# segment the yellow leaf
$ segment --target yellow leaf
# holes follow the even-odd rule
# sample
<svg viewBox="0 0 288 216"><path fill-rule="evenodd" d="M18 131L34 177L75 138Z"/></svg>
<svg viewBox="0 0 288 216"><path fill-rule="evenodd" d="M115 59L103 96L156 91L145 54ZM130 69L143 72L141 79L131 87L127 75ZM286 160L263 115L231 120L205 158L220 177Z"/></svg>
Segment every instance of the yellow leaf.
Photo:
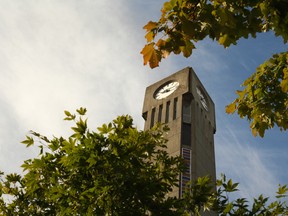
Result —
<svg viewBox="0 0 288 216"><path fill-rule="evenodd" d="M282 82L280 84L282 91L287 93L288 91L288 79L284 79L286 80L282 80Z"/></svg>
<svg viewBox="0 0 288 216"><path fill-rule="evenodd" d="M231 114L235 112L236 108L236 99L234 102L226 106L226 113Z"/></svg>
<svg viewBox="0 0 288 216"><path fill-rule="evenodd" d="M150 58L152 54L151 54L153 51L154 47L154 43L149 43L151 44L146 44L140 53L143 55L144 65L146 65L149 61Z"/></svg>
<svg viewBox="0 0 288 216"><path fill-rule="evenodd" d="M162 9L161 8L162 13L166 13L166 12L170 11L175 7L177 0L171 0L169 1L164 3Z"/></svg>
<svg viewBox="0 0 288 216"><path fill-rule="evenodd" d="M150 68L154 68L159 66L159 57L156 52L152 52L154 53L151 55L150 61L149 59L149 64Z"/></svg>
<svg viewBox="0 0 288 216"><path fill-rule="evenodd" d="M143 28L144 30L145 28L148 33L150 31L157 27L157 22L155 22L149 21Z"/></svg>
<svg viewBox="0 0 288 216"><path fill-rule="evenodd" d="M238 90L235 92L238 94L239 98L239 100L242 100L244 97L246 93L246 91L242 91Z"/></svg>
<svg viewBox="0 0 288 216"><path fill-rule="evenodd" d="M217 10L214 10L210 13L215 17L217 17Z"/></svg>
<svg viewBox="0 0 288 216"><path fill-rule="evenodd" d="M256 137L258 133L257 129L253 128L251 128L252 133L254 137Z"/></svg>
<svg viewBox="0 0 288 216"><path fill-rule="evenodd" d="M156 46L158 46L160 48L164 46L165 46L166 43L167 42L162 39L159 39L157 43L156 42Z"/></svg>
<svg viewBox="0 0 288 216"><path fill-rule="evenodd" d="M148 32L145 36L145 37L147 41L147 42L151 42L154 38L154 36L155 36L153 31Z"/></svg>
<svg viewBox="0 0 288 216"><path fill-rule="evenodd" d="M252 82L254 80L250 77L246 79L241 86L246 86Z"/></svg>
<svg viewBox="0 0 288 216"><path fill-rule="evenodd" d="M219 44L223 45L225 48L229 46L230 46L230 45L233 41L232 40L229 36L228 34L224 34L223 36L219 37L219 41L218 39Z"/></svg>
<svg viewBox="0 0 288 216"><path fill-rule="evenodd" d="M226 34L224 35L219 38L219 43L223 45L224 45L228 37L228 35Z"/></svg>
<svg viewBox="0 0 288 216"><path fill-rule="evenodd" d="M144 65L146 65L149 61L149 66L152 68L159 66L159 62L161 58L161 56L157 54L156 50L154 48L154 43L150 43L150 44L145 45L141 52L142 56L143 54Z"/></svg>
<svg viewBox="0 0 288 216"><path fill-rule="evenodd" d="M156 42L156 46L157 46L160 51L161 49L161 54L163 58L167 58L169 56L170 52L166 49L164 48L166 44L166 41L162 39L159 39L157 43Z"/></svg>
<svg viewBox="0 0 288 216"><path fill-rule="evenodd" d="M281 83L280 84L280 85L282 89L282 91L287 93L288 91L288 68L285 68L283 69L284 77Z"/></svg>

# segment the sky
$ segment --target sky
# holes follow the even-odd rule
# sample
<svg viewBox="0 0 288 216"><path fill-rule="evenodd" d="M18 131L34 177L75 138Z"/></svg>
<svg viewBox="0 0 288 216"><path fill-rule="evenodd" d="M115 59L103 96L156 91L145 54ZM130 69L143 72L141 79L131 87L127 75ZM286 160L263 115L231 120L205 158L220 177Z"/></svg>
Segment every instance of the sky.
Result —
<svg viewBox="0 0 288 216"><path fill-rule="evenodd" d="M215 103L217 130L215 136L216 169L218 177L222 173L236 182L241 182L239 195L250 199L262 193L267 196L274 196L279 184L288 184L287 166L288 162L287 132L281 132L276 128L267 132L265 138L253 137L249 128L249 123L235 115L227 115L224 107L235 99L235 91L241 88L241 83L265 60L275 53L287 50L287 45L284 45L281 38L277 38L271 33L259 34L257 39L240 40L237 46L232 46L227 49L208 39L197 43L197 48L190 58L172 55L161 63L159 67L153 70L144 65L140 52L145 43L145 32L142 28L148 21L158 19L163 0L118 0L113 1L91 0L41 0L0 0L0 165L0 169L6 173L13 172L20 172L23 161L36 155L39 149L27 148L20 142L33 130L49 137L58 136L70 136L71 123L63 121L65 109L73 112L80 107L86 107L89 127L95 129L102 124L109 122L119 115L128 114L132 116L138 128L143 129L144 122L141 116L145 87L188 66L193 68Z"/></svg>

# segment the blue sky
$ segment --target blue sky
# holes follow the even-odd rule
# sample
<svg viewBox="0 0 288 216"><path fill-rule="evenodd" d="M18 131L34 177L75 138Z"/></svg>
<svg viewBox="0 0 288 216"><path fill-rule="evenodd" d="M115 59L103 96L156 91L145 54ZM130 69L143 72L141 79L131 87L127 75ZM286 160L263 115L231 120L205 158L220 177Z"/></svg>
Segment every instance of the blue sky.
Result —
<svg viewBox="0 0 288 216"><path fill-rule="evenodd" d="M172 55L161 63L159 67L152 70L143 64L140 52L145 43L143 26L150 20L157 20L160 14L160 8L164 1L146 0L130 0L104 1L96 0L70 1L44 0L40 1L26 0L0 0L0 120L0 170L21 172L20 166L24 160L36 154L37 150L27 149L20 143L31 129L49 136L69 135L69 123L62 121L65 109L72 111L82 106L87 108L91 129L110 121L118 115L125 114L132 115L138 128L142 129L144 123L141 116L145 87L187 66L192 66L216 104L217 131L215 137L215 143L217 174L224 173L240 183L241 195L250 198L262 193L269 196L273 196L278 184L288 183L287 132L279 132L277 128L267 132L265 138L254 138L250 131L248 122L235 115L225 115L225 106L235 98L234 92L240 88L240 84L266 59L274 53L287 50L287 45L283 44L281 38L277 38L271 33L260 34L257 39L240 40L238 44L227 49L208 39L196 44L197 48L190 58Z"/></svg>

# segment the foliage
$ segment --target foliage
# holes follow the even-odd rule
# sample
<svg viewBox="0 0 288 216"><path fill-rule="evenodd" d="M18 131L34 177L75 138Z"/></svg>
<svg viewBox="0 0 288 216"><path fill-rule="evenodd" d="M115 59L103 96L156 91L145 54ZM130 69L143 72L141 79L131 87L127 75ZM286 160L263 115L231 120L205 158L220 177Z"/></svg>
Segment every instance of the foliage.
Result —
<svg viewBox="0 0 288 216"><path fill-rule="evenodd" d="M177 215L187 216L192 214L200 216L204 211L212 211L222 215L275 215L288 214L286 202L281 200L286 194L288 190L287 186L280 186L275 201L271 203L261 195L254 201L250 209L247 199L241 198L234 201L229 201L229 194L238 190L238 184L226 179L224 175L216 182L219 189L215 190L215 186L207 176L198 178L187 185L186 190L181 198L167 196L178 184L180 174L185 168L183 161L180 157L169 156L165 150L167 140L163 138L163 134L168 130L165 126L157 125L149 131L138 131L133 125L133 119L129 116L120 116L108 124L104 124L95 132L88 130L87 121L82 119L87 109L79 108L78 117L65 110L66 120L75 121L76 126L71 128L74 133L67 139L55 137L51 140L35 132L31 132L32 136L28 136L22 143L29 147L38 144L40 151L36 158L26 160L22 166L25 172L24 176L16 174L9 174L4 177L4 172L0 172L0 215L7 215L152 215Z"/></svg>
<svg viewBox="0 0 288 216"><path fill-rule="evenodd" d="M29 147L37 145L40 149L38 157L26 160L22 166L25 172L24 176L16 174L8 174L0 173L0 215L127 215L189 216L191 214L200 216L205 211L213 211L221 215L284 215L288 213L286 202L281 200L286 194L288 190L287 186L279 186L276 201L270 203L262 195L255 199L249 210L248 200L243 198L233 201L229 201L229 194L238 190L238 184L226 179L224 175L216 182L219 189L215 190L215 185L206 177L202 177L189 184L182 198L169 197L169 193L178 186L180 173L184 171L183 160L179 157L169 156L165 150L167 140L162 137L167 130L165 126L158 125L147 131L138 131L133 125L133 119L129 116L119 116L113 122L100 126L97 132L89 131L86 120L82 120L87 110L80 107L76 116L65 110L66 120L75 121L76 126L72 127L73 134L66 139L62 137L50 139L33 131L22 143Z"/></svg>
<svg viewBox="0 0 288 216"><path fill-rule="evenodd" d="M254 135L258 134L263 138L265 130L274 127L275 124L281 129L287 130L288 126L288 87L288 53L280 53L282 54L275 55L268 61L258 67L256 72L243 83L244 89L243 91L237 91L238 97L228 106L226 108L227 113L233 113L236 109L240 117L247 117L251 122L250 126Z"/></svg>
<svg viewBox="0 0 288 216"><path fill-rule="evenodd" d="M217 184L218 188L216 197L216 201L214 204L214 210L221 216L232 215L251 216L257 215L261 216L278 215L288 215L288 209L286 201L282 201L281 198L286 197L288 189L286 185L282 186L280 184L276 195L275 197L277 199L269 204L269 198L259 194L259 198L254 198L253 203L249 203L246 198L238 198L234 200L230 201L229 199L229 195L234 192L238 191L238 183L233 183L231 179L227 180L225 175L221 175L221 179L217 180Z"/></svg>
<svg viewBox="0 0 288 216"><path fill-rule="evenodd" d="M144 27L147 32L146 37L147 43L142 51L145 65L149 62L151 68L157 67L162 58L167 56L172 52L176 54L182 53L185 57L189 57L195 47L194 42L200 41L207 37L217 41L225 47L235 44L240 38L256 37L256 33L273 30L276 36L281 36L285 44L288 40L288 16L287 12L288 8L288 2L284 0L243 0L239 1L229 0L172 0L165 2L161 10L162 14L158 22L148 22Z"/></svg>
<svg viewBox="0 0 288 216"><path fill-rule="evenodd" d="M165 196L174 186L178 186L179 171L184 169L180 157L170 157L165 150L166 141L163 137L164 131L157 127L147 131L138 131L133 125L131 116L120 116L110 123L98 128L98 132L90 131L87 126L87 120L82 120L86 110L82 108L78 110L79 118L65 110L66 120L75 121L76 126L72 127L73 133L69 138L55 137L51 140L35 132L23 142L27 147L34 145L38 139L39 157L32 159L26 160L22 166L26 174L22 177L15 174L7 175L0 185L1 195L6 194L13 198L9 204L2 197L0 208L0 215L133 215L144 215L149 212L153 215L179 215L175 209L177 199Z"/></svg>
<svg viewBox="0 0 288 216"><path fill-rule="evenodd" d="M284 0L242 0L238 1L230 0L172 0L165 2L161 10L162 14L158 22L150 21L143 28L148 32L145 36L147 43L141 51L144 61L144 65L149 64L151 68L157 67L162 59L167 57L171 53L178 54L182 53L184 57L189 57L195 47L195 43L209 37L225 47L229 47L232 44L236 45L238 40L242 38L256 37L259 32L274 31L275 35L283 37L283 42L287 44L288 38L288 1ZM282 95L287 94L288 83L287 80L287 59L288 51L273 57L258 68L255 74L244 82L245 90L241 92L238 98L227 108L228 113L232 112L236 109L241 117L247 116L251 123L251 127L253 134L263 136L266 129L273 127L275 123L282 129L286 130L288 122L286 118L287 114L287 102L285 107L285 100ZM263 79L271 86L273 84L276 90L272 98L277 100L279 96L282 110L280 112L273 109L268 110L276 104L269 99L270 92L263 92L263 87L258 88L261 79ZM266 112L261 116L262 107L259 107L257 103L250 103L251 97L257 91L258 96L263 98L268 108ZM273 119L271 118L272 114L280 115L285 113L283 119L278 116ZM269 80L264 78L265 74L270 74ZM251 99L255 102L258 98ZM258 79L260 72L262 77ZM249 89L254 90L249 93Z"/></svg>
<svg viewBox="0 0 288 216"><path fill-rule="evenodd" d="M200 177L194 181L190 181L187 185L186 191L183 195L183 204L182 208L186 209L189 213L192 213L192 215L198 215L200 216L203 211L209 211L213 210L216 199L217 193L214 192L215 183L211 182L211 180L206 176L202 177Z"/></svg>
<svg viewBox="0 0 288 216"><path fill-rule="evenodd" d="M228 197L234 195L233 193L238 192L238 183L234 183L231 179L227 180L225 175L223 173L220 179L216 183L217 187L217 191L213 191L210 180L206 177L202 177L191 183L187 191L183 197L184 199L183 206L187 211L193 215L200 216L202 212L208 211L212 211L220 216L254 216L258 215L260 216L264 216L288 215L288 207L286 201L280 199L287 196L288 189L286 185L282 186L280 184L275 199L275 201L269 202L269 198L262 195L256 198L254 198L253 202L249 202L246 198L239 198L232 200Z"/></svg>

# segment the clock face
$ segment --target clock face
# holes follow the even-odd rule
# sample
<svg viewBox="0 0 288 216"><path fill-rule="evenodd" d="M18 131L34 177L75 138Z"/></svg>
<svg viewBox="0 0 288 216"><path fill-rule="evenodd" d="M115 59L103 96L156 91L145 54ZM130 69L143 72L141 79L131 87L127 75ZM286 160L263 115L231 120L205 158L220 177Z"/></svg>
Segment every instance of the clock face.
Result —
<svg viewBox="0 0 288 216"><path fill-rule="evenodd" d="M207 102L204 96L204 95L201 90L197 87L196 86L196 91L200 99L200 101L205 110L208 111L208 107Z"/></svg>
<svg viewBox="0 0 288 216"><path fill-rule="evenodd" d="M166 83L156 90L154 94L154 98L158 100L165 98L170 95L179 87L179 83L175 81L170 81Z"/></svg>

